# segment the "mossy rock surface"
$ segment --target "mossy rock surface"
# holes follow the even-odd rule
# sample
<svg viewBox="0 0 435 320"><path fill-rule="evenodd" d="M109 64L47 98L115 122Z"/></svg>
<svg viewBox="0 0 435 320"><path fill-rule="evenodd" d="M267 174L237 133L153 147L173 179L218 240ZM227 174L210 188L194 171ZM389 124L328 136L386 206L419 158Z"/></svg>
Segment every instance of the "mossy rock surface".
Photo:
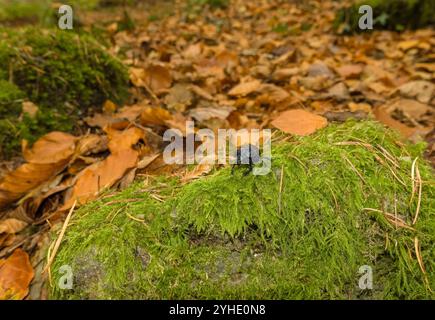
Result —
<svg viewBox="0 0 435 320"><path fill-rule="evenodd" d="M336 29L346 32L365 32L369 30L361 30L359 27L359 20L362 15L359 11L360 6L365 5L371 6L373 10L373 26L374 30L390 30L401 31L405 29L413 29L422 28L428 26L435 25L435 1L431 0L367 0L363 1L355 1L354 5L348 7L338 11L334 25Z"/></svg>
<svg viewBox="0 0 435 320"><path fill-rule="evenodd" d="M0 82L0 112L2 116L9 103L17 99L10 97L11 93L10 86L14 87L13 92L19 90L21 98L31 101L38 106L39 111L34 118L23 117L19 120L14 107L2 121L1 126L5 126L4 121L8 121L8 125L12 128L13 134L16 138L12 140L8 139L9 143L0 145L3 157L7 156L23 138L33 141L43 134L52 130L68 131L72 129L76 120L87 113L90 108L98 108L107 98L116 103L122 103L128 95L128 75L126 67L119 61L113 57L91 37L87 35L80 35L67 31L35 30L29 29L12 31L3 28L0 32ZM6 133L2 130L0 136Z"/></svg>
<svg viewBox="0 0 435 320"><path fill-rule="evenodd" d="M414 158L420 156L424 145L402 145L395 134L370 121L332 125L309 137L275 141L272 145L272 172L265 176L243 176L245 169L239 168L232 176L230 168L218 169L209 175L184 185L174 178L157 178L150 182L138 182L122 192L107 195L78 209L73 216L51 270L53 278L50 298L61 299L329 299L396 299L435 298L435 189L432 169L420 160L418 166L423 182L420 211L416 224L412 225L418 202L417 194L412 197L411 169ZM358 286L361 266L370 266L373 271L373 290L361 290ZM64 274L58 271L65 264L72 268L74 277L73 290L63 290L57 285ZM386 215L376 210L393 213L413 229L402 228L389 222ZM415 238L419 241L426 274L420 269L414 248Z"/></svg>

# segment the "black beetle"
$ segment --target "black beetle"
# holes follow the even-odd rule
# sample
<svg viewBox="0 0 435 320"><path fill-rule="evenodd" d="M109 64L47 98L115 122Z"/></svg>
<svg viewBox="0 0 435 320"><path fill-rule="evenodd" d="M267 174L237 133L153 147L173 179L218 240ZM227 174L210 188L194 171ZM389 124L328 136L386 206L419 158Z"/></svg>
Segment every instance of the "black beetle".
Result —
<svg viewBox="0 0 435 320"><path fill-rule="evenodd" d="M250 169L243 174L245 175L249 174L252 170L253 168L253 164L259 163L261 160L259 149L257 146L249 144L245 144L237 148L236 157L236 163L232 165L231 175L232 174L233 174L235 166L238 165L248 165Z"/></svg>

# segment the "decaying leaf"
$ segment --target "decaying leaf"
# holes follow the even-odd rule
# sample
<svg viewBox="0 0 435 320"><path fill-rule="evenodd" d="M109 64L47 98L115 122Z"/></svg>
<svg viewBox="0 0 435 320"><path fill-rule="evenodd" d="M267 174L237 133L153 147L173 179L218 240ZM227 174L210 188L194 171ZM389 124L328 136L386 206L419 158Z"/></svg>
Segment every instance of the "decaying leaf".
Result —
<svg viewBox="0 0 435 320"><path fill-rule="evenodd" d="M232 88L228 93L229 95L234 96L244 96L249 94L259 89L261 85L261 81L259 80L252 80L250 81L241 83Z"/></svg>
<svg viewBox="0 0 435 320"><path fill-rule="evenodd" d="M17 233L24 229L28 224L29 223L24 222L24 221L12 218L11 218L0 221L0 234L5 233L12 234Z"/></svg>
<svg viewBox="0 0 435 320"><path fill-rule="evenodd" d="M114 185L117 181L123 177L127 170L134 168L137 163L139 154L136 150L128 149L124 149L124 150L114 153L109 156L104 160L88 167L78 174L76 182L64 205L59 210L61 211L70 209L73 204L77 200L79 204L83 204L90 200L95 199L98 193Z"/></svg>
<svg viewBox="0 0 435 320"><path fill-rule="evenodd" d="M289 110L282 113L271 123L273 126L287 133L304 136L311 134L320 129L326 126L328 122L326 118L311 113L301 109L297 109L293 110Z"/></svg>
<svg viewBox="0 0 435 320"><path fill-rule="evenodd" d="M424 81L418 80L420 81L414 81L404 84L398 88L399 91L404 97L415 98L420 102L425 104L429 103L431 99L435 92L435 86L432 82Z"/></svg>
<svg viewBox="0 0 435 320"><path fill-rule="evenodd" d="M74 154L75 146L77 139L76 137L66 133L60 132L52 132L42 137L37 141L34 144L31 149L24 148L23 155L26 161L30 163L44 164L48 164L52 163L55 164L67 160Z"/></svg>
<svg viewBox="0 0 435 320"><path fill-rule="evenodd" d="M141 120L141 124L145 126L150 125L159 125L163 126L167 123L165 122L172 119L172 116L168 110L158 107L152 108L154 107L148 107L141 113L140 120Z"/></svg>
<svg viewBox="0 0 435 320"><path fill-rule="evenodd" d="M172 78L171 74L168 69L162 66L158 65L151 65L145 69L137 68L130 68L130 78L133 84L138 87L142 87L149 88L157 94L165 90L169 89L172 83Z"/></svg>
<svg viewBox="0 0 435 320"><path fill-rule="evenodd" d="M381 122L387 126L394 129L398 130L404 137L408 138L412 136L415 132L416 130L415 128L411 128L392 118L384 106L374 108L373 112L377 120Z"/></svg>
<svg viewBox="0 0 435 320"><path fill-rule="evenodd" d="M6 260L0 260L0 300L9 299L19 300L23 299L27 296L29 289L29 285L34 276L34 272L27 253L18 247Z"/></svg>

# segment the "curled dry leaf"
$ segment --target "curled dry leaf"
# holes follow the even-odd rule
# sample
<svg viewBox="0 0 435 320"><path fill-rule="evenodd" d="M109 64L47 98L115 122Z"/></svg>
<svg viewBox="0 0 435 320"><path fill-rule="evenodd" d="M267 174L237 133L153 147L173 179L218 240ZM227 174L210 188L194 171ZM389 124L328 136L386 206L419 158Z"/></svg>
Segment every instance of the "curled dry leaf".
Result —
<svg viewBox="0 0 435 320"><path fill-rule="evenodd" d="M64 169L67 163L63 162L56 164L38 164L30 163L24 164L14 171L6 175L0 182L0 208L4 207L19 199L28 192L29 192L38 187L38 186L54 177L58 173Z"/></svg>
<svg viewBox="0 0 435 320"><path fill-rule="evenodd" d="M79 155L85 155L89 153L98 153L107 150L108 146L107 147L108 143L107 137L98 135L96 134L90 134L83 137L78 141L76 150L76 154Z"/></svg>
<svg viewBox="0 0 435 320"><path fill-rule="evenodd" d="M387 110L386 110L385 106L379 106L381 107L377 107L373 110L374 116L375 114L376 119L385 125L391 128L398 130L404 137L409 138L415 134L416 130L415 128L412 128L405 125L391 117Z"/></svg>
<svg viewBox="0 0 435 320"><path fill-rule="evenodd" d="M419 81L414 81L401 85L398 89L401 94L406 97L412 98L416 98L419 102L428 104L435 92L435 85L432 83L427 81L417 80Z"/></svg>
<svg viewBox="0 0 435 320"><path fill-rule="evenodd" d="M24 222L24 221L13 218L9 218L4 220L0 222L0 234L5 233L12 234L17 233L23 230L28 224L29 223Z"/></svg>
<svg viewBox="0 0 435 320"><path fill-rule="evenodd" d="M261 81L259 80L251 80L253 81L243 82L241 83L232 88L228 93L229 95L234 96L244 96L249 94L259 89L261 85Z"/></svg>
<svg viewBox="0 0 435 320"><path fill-rule="evenodd" d="M77 180L71 191L68 195L64 205L59 210L61 211L70 209L76 200L77 200L79 204L83 204L90 200L95 199L99 192L114 185L117 181L121 179L128 170L134 168L137 163L139 154L136 150L128 149L124 149L108 156L106 159L88 167L82 171L77 176Z"/></svg>
<svg viewBox="0 0 435 320"><path fill-rule="evenodd" d="M346 64L348 65L343 65L337 68L336 67L336 72L341 76L346 79L349 78L357 78L360 76L364 69L363 66L362 66L358 64Z"/></svg>
<svg viewBox="0 0 435 320"><path fill-rule="evenodd" d="M289 110L282 113L271 123L273 126L287 133L304 136L311 134L320 129L326 127L328 122L326 118L311 113L301 109L297 109L293 110Z"/></svg>
<svg viewBox="0 0 435 320"><path fill-rule="evenodd" d="M135 68L130 68L130 79L133 84L138 87L142 87L150 89L157 94L170 88L172 81L172 77L168 69L162 66L158 65L153 65L146 68L147 69Z"/></svg>
<svg viewBox="0 0 435 320"><path fill-rule="evenodd" d="M11 299L17 300L19 299L23 299L27 296L29 289L29 285L34 276L34 272L30 262L28 254L18 247L6 260L0 260L0 300Z"/></svg>
<svg viewBox="0 0 435 320"><path fill-rule="evenodd" d="M83 204L90 200L95 199L99 192L111 187L122 178L131 169L135 168L138 162L139 152L132 149L132 146L139 142L139 140L144 139L144 131L136 127L132 127L123 131L119 131L111 128L106 128L109 140L109 149L111 153L107 158L91 165L83 170L77 175L75 184L67 194L65 203L60 209L61 211L70 209L73 204L77 200L79 204Z"/></svg>
<svg viewBox="0 0 435 320"><path fill-rule="evenodd" d="M110 128L105 129L109 139L108 147L111 153L121 152L121 151L129 148L137 143L142 139L144 139L144 131L141 129L136 127L132 127L125 130L121 131Z"/></svg>
<svg viewBox="0 0 435 320"><path fill-rule="evenodd" d="M172 115L171 114L168 110L158 107L152 108L154 107L148 107L141 113L140 120L141 120L141 124L145 126L150 125L158 125L165 126L167 121L172 119Z"/></svg>
<svg viewBox="0 0 435 320"><path fill-rule="evenodd" d="M208 120L212 118L216 118L218 119L225 120L230 114L234 109L235 108L229 107L205 107L203 108L196 108L191 110L189 114L193 118L200 122Z"/></svg>
<svg viewBox="0 0 435 320"><path fill-rule="evenodd" d="M27 193L36 188L43 183L50 180L54 177L67 166L75 152L75 145L77 138L71 135L59 132L53 132L44 136L37 141L31 149L27 149L24 145L24 157L29 162L22 165L15 170L7 174L0 181L0 208L8 205L19 199Z"/></svg>
<svg viewBox="0 0 435 320"><path fill-rule="evenodd" d="M51 132L37 140L34 144L31 149L27 149L26 144L23 151L23 155L26 161L30 163L46 164L57 163L64 161L70 158L74 153L75 149L75 145L77 138L69 134L61 132Z"/></svg>

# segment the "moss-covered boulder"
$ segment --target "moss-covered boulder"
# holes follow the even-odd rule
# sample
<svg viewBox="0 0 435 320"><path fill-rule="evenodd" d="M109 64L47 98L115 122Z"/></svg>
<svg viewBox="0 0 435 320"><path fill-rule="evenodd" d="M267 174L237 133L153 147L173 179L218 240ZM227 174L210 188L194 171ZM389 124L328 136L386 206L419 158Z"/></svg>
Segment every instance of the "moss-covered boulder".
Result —
<svg viewBox="0 0 435 320"><path fill-rule="evenodd" d="M431 25L435 25L435 2L432 0L369 0L359 1L352 5L338 11L334 25L336 30L343 32L360 32L368 30L361 30L358 24L359 20L362 15L359 11L360 6L365 5L371 6L373 10L373 26L374 30L381 30L385 29L390 30L400 31L406 28L415 29L425 27Z"/></svg>
<svg viewBox="0 0 435 320"><path fill-rule="evenodd" d="M18 120L17 111L19 107L15 104L8 114L7 121L20 130L16 130L16 140L9 142L13 145L19 144L19 140L23 138L33 141L41 135L51 130L62 130L67 131L72 129L75 121L78 117L86 114L89 108L98 108L107 98L119 104L125 99L128 93L128 74L125 66L102 47L88 35L80 35L66 31L59 31L27 29L19 31L3 29L0 33L0 82L0 111L11 108L10 100L17 101L11 95L17 95L17 89L20 93L20 98L30 100L38 106L39 111L34 118L30 118ZM6 132L0 131L0 140L7 140L2 136ZM0 145L5 150L10 150L10 146Z"/></svg>
<svg viewBox="0 0 435 320"><path fill-rule="evenodd" d="M272 172L265 176L243 176L244 169L237 170L232 176L230 168L225 168L185 185L180 185L175 178L159 178L150 183L138 182L123 192L108 195L77 210L73 216L51 270L53 277L51 297L59 299L131 299L216 298L347 299L392 299L435 298L435 190L431 168L420 161L418 166L423 182L421 198L412 193L411 170L414 158L421 155L422 146L405 146L397 140L397 136L374 122L349 122L343 125L333 125L310 137L274 142L272 150ZM360 269L364 265L373 269L373 290L361 290L358 285ZM64 280L63 265L71 266L73 274L73 288L61 290L57 283ZM412 224L419 202L420 206L417 222ZM418 255L425 271L419 266ZM418 254L414 240L418 239Z"/></svg>

